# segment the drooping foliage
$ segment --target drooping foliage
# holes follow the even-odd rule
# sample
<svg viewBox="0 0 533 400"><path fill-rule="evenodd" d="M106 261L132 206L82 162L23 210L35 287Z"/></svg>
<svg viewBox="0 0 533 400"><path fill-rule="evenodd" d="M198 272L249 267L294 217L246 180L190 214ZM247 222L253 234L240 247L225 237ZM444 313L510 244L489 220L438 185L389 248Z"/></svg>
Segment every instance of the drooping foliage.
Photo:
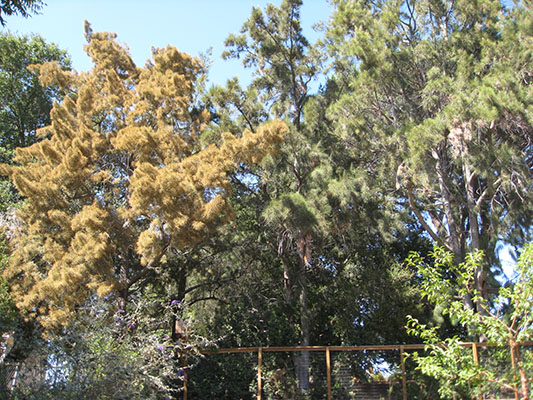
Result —
<svg viewBox="0 0 533 400"><path fill-rule="evenodd" d="M339 0L329 28L328 38L340 81L349 85L332 112L338 119L337 131L351 154L354 168L372 190L397 209L408 209L431 238L454 253L457 262L461 262L469 250L483 249L488 257L488 265L479 267L476 280L479 289L487 296L488 288L487 278L488 266L496 266L499 241L521 246L531 231L531 159L531 142L533 135L531 115L531 7L527 2L508 9L498 1L380 1L376 2Z"/></svg>
<svg viewBox="0 0 533 400"><path fill-rule="evenodd" d="M17 188L26 199L20 215L24 222L23 231L16 243L10 266L3 275L9 279L17 306L39 316L43 324L50 326L65 322L78 305L93 293L103 296L118 295L125 301L130 286L150 272L154 265L165 265L167 253L183 249L199 241L208 232L230 219L232 214L227 199L230 189L227 173L239 163L254 163L275 149L285 128L280 121L260 127L256 134L246 131L240 138L224 133L222 146L199 147L198 138L208 116L195 105L195 81L203 71L200 61L171 47L153 50L153 58L143 69L136 66L125 49L117 44L114 34L94 32L86 25L87 52L95 65L89 73L65 72L58 63L46 63L37 68L44 85L57 84L68 94L63 102L55 104L51 114L52 124L38 131L44 140L29 147L18 149L14 166L3 165L3 172L11 177Z"/></svg>

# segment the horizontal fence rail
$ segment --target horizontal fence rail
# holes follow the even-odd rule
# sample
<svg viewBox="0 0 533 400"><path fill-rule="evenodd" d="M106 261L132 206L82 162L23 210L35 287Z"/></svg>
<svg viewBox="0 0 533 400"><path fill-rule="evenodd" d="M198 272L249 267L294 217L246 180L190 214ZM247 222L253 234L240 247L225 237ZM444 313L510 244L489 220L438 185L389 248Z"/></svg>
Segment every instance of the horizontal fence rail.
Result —
<svg viewBox="0 0 533 400"><path fill-rule="evenodd" d="M407 387L406 358L407 352L419 350L427 350L429 345L419 344L405 344L403 345L372 345L350 346L294 346L260 347L224 348L212 350L205 350L200 353L208 357L223 354L257 354L257 392L256 396L257 400L263 400L263 383L262 368L265 353L278 353L283 352L287 353L302 352L323 352L325 361L327 393L327 400L333 400L332 383L332 353L339 352L386 352L395 351L399 352L400 360L401 382L401 399L407 400ZM504 348L509 346L498 344L493 344L482 342L463 342L460 346L472 349L472 355L475 363L479 365L479 351L483 348ZM368 393L375 391L377 398L384 398L379 389L380 384L371 385L366 383ZM187 400L187 382L185 382L183 399ZM519 346L533 346L533 342L523 342ZM365 384L359 384L359 386L361 391L365 388ZM356 398L365 398L364 395L355 395ZM440 346L446 348L445 343ZM477 399L481 400L481 396Z"/></svg>

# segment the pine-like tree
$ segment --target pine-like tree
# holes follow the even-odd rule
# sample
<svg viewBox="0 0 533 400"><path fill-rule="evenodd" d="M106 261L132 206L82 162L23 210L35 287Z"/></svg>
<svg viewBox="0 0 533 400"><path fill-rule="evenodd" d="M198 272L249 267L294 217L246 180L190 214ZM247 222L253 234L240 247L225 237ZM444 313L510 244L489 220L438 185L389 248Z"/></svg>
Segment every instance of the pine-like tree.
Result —
<svg viewBox="0 0 533 400"><path fill-rule="evenodd" d="M337 132L343 139L352 158L352 168L375 194L397 210L409 210L432 239L454 253L456 263L462 262L469 251L485 250L492 267L496 266L499 243L523 244L531 232L532 198L531 182L533 123L531 112L531 3L524 2L508 10L499 0L467 1L412 0L394 1L338 0L328 33L331 54L335 59L339 80L347 83L345 95L338 101L332 113L338 120ZM476 285L482 296L488 296L488 264L477 270Z"/></svg>
<svg viewBox="0 0 533 400"><path fill-rule="evenodd" d="M226 41L227 50L224 56L228 58L242 58L245 66L253 69L255 78L246 92L235 85L236 81L230 81L225 91L234 95L225 97L227 104L233 107L243 124L255 124L264 114L286 119L290 129L277 160L267 160L261 164L260 184L265 196L265 206L263 217L275 236L273 247L283 268L284 299L289 308L297 310L298 319L293 323L300 338L299 345L310 345L311 327L311 306L308 299L309 289L308 275L315 256L315 246L327 234L331 211L327 188L333 173L325 148L327 139L319 118L304 118L305 108L309 104L313 112L320 114L320 102L310 102L313 82L317 79L322 68L322 56L303 34L300 19L301 0L284 0L278 8L271 3L264 9L254 8L249 19L243 25L240 35L231 35ZM295 359L296 373L300 389L309 390L309 352L303 352ZM259 103L263 106L262 111L252 106Z"/></svg>
<svg viewBox="0 0 533 400"><path fill-rule="evenodd" d="M10 176L25 200L20 216L24 224L15 244L11 263L3 274L10 282L12 293L18 307L37 317L47 328L63 324L85 299L96 294L126 302L131 286L151 273L156 266L163 268L172 254L198 242L207 234L231 218L232 212L227 200L230 189L227 173L240 163L253 163L275 150L286 127L279 120L260 127L255 134L247 130L238 138L231 134L224 134L220 145L200 146L199 136L210 115L196 104L198 78L205 72L200 61L171 47L153 50L153 58L143 69L136 66L126 50L115 42L115 34L93 32L86 24L87 52L95 65L89 73L66 72L56 63L47 63L38 67L43 84L57 84L68 94L61 103L56 103L51 113L52 123L38 132L45 139L29 147L17 149L16 166L2 165L2 172Z"/></svg>

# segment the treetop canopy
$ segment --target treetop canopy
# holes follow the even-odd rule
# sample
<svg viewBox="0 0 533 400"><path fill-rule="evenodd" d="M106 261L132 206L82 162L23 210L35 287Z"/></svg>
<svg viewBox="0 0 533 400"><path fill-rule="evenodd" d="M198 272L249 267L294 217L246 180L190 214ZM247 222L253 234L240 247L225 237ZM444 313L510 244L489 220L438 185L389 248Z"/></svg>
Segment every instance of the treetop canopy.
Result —
<svg viewBox="0 0 533 400"><path fill-rule="evenodd" d="M165 255L196 243L233 216L227 199L230 191L228 173L241 163L256 163L265 155L274 152L286 128L280 120L263 125L254 133L246 131L238 137L228 133L222 135L222 145L200 146L199 136L211 116L195 102L198 79L204 71L201 61L171 47L153 50L153 58L143 69L136 66L127 51L115 41L116 34L92 32L87 25L87 53L93 60L94 68L88 73L67 72L55 62L36 66L43 84L60 86L67 94L63 101L55 104L51 112L52 123L38 131L43 140L29 147L16 149L15 165L1 165L0 172L10 176L25 200L19 214L24 223L11 263L4 274L12 283L13 296L20 308L42 315L44 326L60 323L95 290L101 297L120 292L125 296L129 287L155 265L165 263Z"/></svg>

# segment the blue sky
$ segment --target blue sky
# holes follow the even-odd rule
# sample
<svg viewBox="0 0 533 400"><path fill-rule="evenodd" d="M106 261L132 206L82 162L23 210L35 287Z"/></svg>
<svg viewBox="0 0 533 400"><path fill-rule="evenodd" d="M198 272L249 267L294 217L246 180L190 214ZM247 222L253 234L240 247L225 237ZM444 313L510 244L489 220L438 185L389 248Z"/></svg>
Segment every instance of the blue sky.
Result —
<svg viewBox="0 0 533 400"><path fill-rule="evenodd" d="M116 32L121 43L128 45L133 58L137 65L142 66L151 55L151 47L164 47L169 44L196 57L213 47L212 58L213 62L209 76L211 83L224 84L226 80L236 75L241 78L247 76L238 61L223 61L220 56L224 49L223 42L230 33L237 33L249 16L253 6L265 7L269 2L279 6L281 0L114 0L48 0L40 15L35 15L27 19L16 16L6 17L7 25L1 30L21 34L38 33L49 42L54 42L67 51L71 56L74 68L80 71L88 70L91 66L90 60L82 50L85 43L83 28L85 19L91 23L94 31ZM312 28L316 23L327 20L331 11L331 7L326 0L306 0L301 10L302 24L306 35L311 42L319 36Z"/></svg>

